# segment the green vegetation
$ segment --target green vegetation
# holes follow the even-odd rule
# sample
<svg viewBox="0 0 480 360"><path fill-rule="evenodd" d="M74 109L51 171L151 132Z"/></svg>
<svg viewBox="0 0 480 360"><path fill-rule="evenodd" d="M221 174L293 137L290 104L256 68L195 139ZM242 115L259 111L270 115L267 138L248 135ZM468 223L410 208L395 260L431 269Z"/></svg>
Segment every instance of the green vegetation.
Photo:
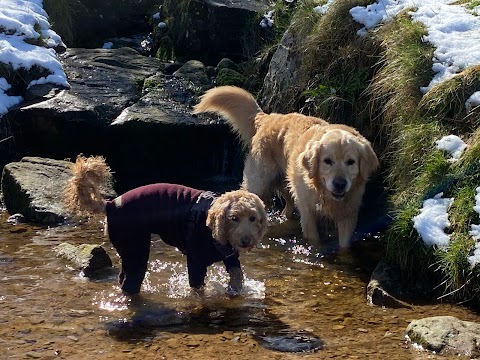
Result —
<svg viewBox="0 0 480 360"><path fill-rule="evenodd" d="M234 70L227 68L223 68L218 71L218 73L216 77L216 85L218 86L225 85L229 85L242 87L245 82L245 76L238 72Z"/></svg>
<svg viewBox="0 0 480 360"><path fill-rule="evenodd" d="M67 44L73 41L74 34L73 27L75 15L78 9L78 1L74 0L44 0L43 4L45 10L49 15L49 20L53 30L60 34L63 41Z"/></svg>

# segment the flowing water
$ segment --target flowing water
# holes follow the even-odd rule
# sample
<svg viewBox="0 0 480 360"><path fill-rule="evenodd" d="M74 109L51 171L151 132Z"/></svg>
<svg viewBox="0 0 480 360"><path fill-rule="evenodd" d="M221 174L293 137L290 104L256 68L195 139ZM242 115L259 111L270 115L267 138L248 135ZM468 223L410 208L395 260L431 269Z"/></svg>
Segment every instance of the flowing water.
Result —
<svg viewBox="0 0 480 360"><path fill-rule="evenodd" d="M188 287L185 260L179 252L154 238L149 268L140 296L133 298L122 296L116 281L119 261L114 250L103 235L103 224L93 222L49 228L7 223L8 215L2 210L0 217L0 359L298 359L441 359L445 358L418 349L407 342L404 331L411 320L434 315L452 315L464 320L478 321L478 316L467 309L447 304L415 305L408 309L388 309L367 305L365 291L369 276L378 259L378 251L369 251L370 246L362 246L345 257L323 256L302 242L297 222L289 221L272 225L268 236L257 249L240 256L246 277L245 287L239 297L226 296L227 277L221 264L210 267L204 296L192 293ZM103 244L114 263L114 270L96 280L87 279L69 262L56 256L54 247L63 241L76 245L84 243Z"/></svg>

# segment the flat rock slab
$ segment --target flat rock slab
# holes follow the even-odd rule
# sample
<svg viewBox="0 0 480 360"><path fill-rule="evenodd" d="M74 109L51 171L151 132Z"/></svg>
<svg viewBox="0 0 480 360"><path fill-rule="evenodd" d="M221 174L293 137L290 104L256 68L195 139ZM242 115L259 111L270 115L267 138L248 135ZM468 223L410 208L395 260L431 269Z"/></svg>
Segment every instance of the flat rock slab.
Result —
<svg viewBox="0 0 480 360"><path fill-rule="evenodd" d="M62 243L54 248L56 254L70 261L83 272L86 277L93 277L101 271L108 269L112 267L112 262L109 256L105 250L101 245L89 244L82 244L77 246L67 243Z"/></svg>
<svg viewBox="0 0 480 360"><path fill-rule="evenodd" d="M442 354L452 354L477 358L480 356L480 324L467 321L463 321L451 316L437 316L412 321L407 328L407 334L412 342L420 345L427 350Z"/></svg>
<svg viewBox="0 0 480 360"><path fill-rule="evenodd" d="M18 162L13 162L6 165L3 170L1 185L4 203L7 209L10 214L22 214L26 220L48 225L53 225L63 222L69 215L63 204L63 194L67 181L72 175L68 161L36 157L24 157ZM112 188L103 190L106 197L115 197L115 191Z"/></svg>

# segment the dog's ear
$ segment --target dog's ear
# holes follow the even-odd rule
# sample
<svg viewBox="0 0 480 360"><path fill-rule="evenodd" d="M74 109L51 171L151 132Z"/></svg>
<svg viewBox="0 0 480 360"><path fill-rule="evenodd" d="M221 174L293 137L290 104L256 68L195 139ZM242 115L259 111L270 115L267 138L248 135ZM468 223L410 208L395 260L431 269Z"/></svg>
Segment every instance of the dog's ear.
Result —
<svg viewBox="0 0 480 360"><path fill-rule="evenodd" d="M369 141L365 139L363 139L362 143L358 145L360 145L360 174L363 179L367 180L372 173L379 167L379 162L378 158L373 149Z"/></svg>
<svg viewBox="0 0 480 360"><path fill-rule="evenodd" d="M217 240L220 244L225 245L227 244L227 216L228 210L230 206L230 202L223 199L220 197L214 201L209 209L207 214L206 225L211 229L213 238Z"/></svg>
<svg viewBox="0 0 480 360"><path fill-rule="evenodd" d="M260 217L260 221L261 227L259 233L259 239L263 238L266 234L268 230L268 216L266 212L264 203L263 202L257 195L253 194L251 195L254 197L257 211Z"/></svg>
<svg viewBox="0 0 480 360"><path fill-rule="evenodd" d="M309 178L313 178L318 172L319 168L319 161L322 145L320 141L313 142L309 142L305 151L300 154L300 159L304 168L307 170Z"/></svg>

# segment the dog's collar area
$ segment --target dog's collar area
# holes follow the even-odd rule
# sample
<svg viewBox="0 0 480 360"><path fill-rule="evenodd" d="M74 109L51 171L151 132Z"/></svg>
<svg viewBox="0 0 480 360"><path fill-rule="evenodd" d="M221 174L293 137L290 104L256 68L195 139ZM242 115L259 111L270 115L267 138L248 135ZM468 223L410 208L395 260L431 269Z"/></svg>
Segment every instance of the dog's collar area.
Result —
<svg viewBox="0 0 480 360"><path fill-rule="evenodd" d="M189 230L189 236L193 236L195 226L198 225L200 218L203 224L209 208L210 208L211 204L218 196L217 194L210 191L203 191L200 195L190 211L188 222ZM238 254L238 252L229 244L220 244L217 240L213 239L213 243L216 249L222 256L224 260L229 258Z"/></svg>
<svg viewBox="0 0 480 360"><path fill-rule="evenodd" d="M229 244L221 244L217 241L215 239L214 244L214 245L218 252L226 259L237 254L237 251Z"/></svg>

